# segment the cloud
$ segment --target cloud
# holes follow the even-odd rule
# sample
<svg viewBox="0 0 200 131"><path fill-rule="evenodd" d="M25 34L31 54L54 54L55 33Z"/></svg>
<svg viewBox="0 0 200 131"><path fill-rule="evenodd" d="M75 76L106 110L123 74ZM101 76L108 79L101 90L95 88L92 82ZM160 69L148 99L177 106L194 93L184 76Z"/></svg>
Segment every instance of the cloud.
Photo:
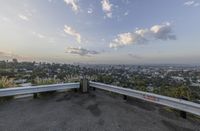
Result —
<svg viewBox="0 0 200 131"><path fill-rule="evenodd" d="M43 35L43 34L35 32L33 32L31 33L39 38L42 38L40 39L47 37Z"/></svg>
<svg viewBox="0 0 200 131"><path fill-rule="evenodd" d="M156 39L165 40L175 40L176 38L176 36L171 34L172 33L172 29L171 24L167 22L167 23L159 25L155 25L152 27L151 28L149 33L151 33Z"/></svg>
<svg viewBox="0 0 200 131"><path fill-rule="evenodd" d="M129 45L135 42L133 41L137 41L135 40L136 38L136 36L133 36L135 35L129 32L128 33L118 34L117 38L115 38L112 42L111 44L110 42L110 47L112 48L116 48L122 46Z"/></svg>
<svg viewBox="0 0 200 131"><path fill-rule="evenodd" d="M92 50L88 50L80 47L78 48L73 47L69 47L66 49L66 53L68 53L82 56L89 56L99 54L99 52Z"/></svg>
<svg viewBox="0 0 200 131"><path fill-rule="evenodd" d="M188 1L183 4L189 6L194 4L194 1Z"/></svg>
<svg viewBox="0 0 200 131"><path fill-rule="evenodd" d="M196 3L192 6L196 7L200 5L200 3Z"/></svg>
<svg viewBox="0 0 200 131"><path fill-rule="evenodd" d="M64 31L65 33L74 37L75 37L77 42L80 43L81 43L81 35L69 26L65 25L64 27Z"/></svg>
<svg viewBox="0 0 200 131"><path fill-rule="evenodd" d="M78 0L64 0L64 1L67 5L71 6L72 10L77 13L79 10L80 9L78 5Z"/></svg>
<svg viewBox="0 0 200 131"><path fill-rule="evenodd" d="M87 13L90 14L94 13L93 12L93 9L92 8L88 8L88 9Z"/></svg>
<svg viewBox="0 0 200 131"><path fill-rule="evenodd" d="M193 1L188 1L183 4L186 6L191 6L196 7L200 5L200 3Z"/></svg>
<svg viewBox="0 0 200 131"><path fill-rule="evenodd" d="M168 22L158 25L155 25L153 26L149 29L137 29L133 32L124 33L120 34L118 34L116 38L113 40L112 41L109 46L111 47L109 48L114 48L123 47L128 45L144 43L149 41L152 40L175 40L176 38L176 36L172 34L172 28L170 23Z"/></svg>
<svg viewBox="0 0 200 131"><path fill-rule="evenodd" d="M41 38L45 38L45 36L41 34L37 34L38 37Z"/></svg>
<svg viewBox="0 0 200 131"><path fill-rule="evenodd" d="M124 14L124 16L127 16L129 13L127 10Z"/></svg>
<svg viewBox="0 0 200 131"><path fill-rule="evenodd" d="M29 21L29 18L27 16L20 14L18 14L18 16L21 20L28 21Z"/></svg>
<svg viewBox="0 0 200 131"><path fill-rule="evenodd" d="M110 18L112 17L112 6L114 5L110 4L110 1L108 0L102 0L101 2L102 6L102 10L105 12L107 17Z"/></svg>

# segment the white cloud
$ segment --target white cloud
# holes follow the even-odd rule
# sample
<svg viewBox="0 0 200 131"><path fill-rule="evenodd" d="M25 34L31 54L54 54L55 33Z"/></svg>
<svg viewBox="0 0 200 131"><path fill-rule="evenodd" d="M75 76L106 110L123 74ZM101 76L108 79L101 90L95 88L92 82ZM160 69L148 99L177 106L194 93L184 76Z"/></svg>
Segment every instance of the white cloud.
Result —
<svg viewBox="0 0 200 131"><path fill-rule="evenodd" d="M43 34L35 32L33 32L31 33L39 38L42 38L40 39L47 37L43 35Z"/></svg>
<svg viewBox="0 0 200 131"><path fill-rule="evenodd" d="M64 0L64 1L67 5L71 6L72 10L76 12L78 12L80 8L79 8L78 4L78 0Z"/></svg>
<svg viewBox="0 0 200 131"><path fill-rule="evenodd" d="M37 34L38 37L41 38L45 38L45 36L41 34Z"/></svg>
<svg viewBox="0 0 200 131"><path fill-rule="evenodd" d="M110 12L108 13L106 13L106 15L108 18L112 18L112 13Z"/></svg>
<svg viewBox="0 0 200 131"><path fill-rule="evenodd" d="M64 28L64 32L67 33L67 34L72 36L75 37L77 42L80 43L81 43L81 35L69 26L65 25Z"/></svg>
<svg viewBox="0 0 200 131"><path fill-rule="evenodd" d="M94 13L93 12L93 9L92 8L88 8L88 9L87 13L90 14Z"/></svg>
<svg viewBox="0 0 200 131"><path fill-rule="evenodd" d="M27 16L20 14L18 14L18 17L23 20L25 21L29 21L29 18Z"/></svg>
<svg viewBox="0 0 200 131"><path fill-rule="evenodd" d="M196 3L192 6L196 7L200 5L200 3Z"/></svg>
<svg viewBox="0 0 200 131"><path fill-rule="evenodd" d="M110 42L110 47L112 48L116 48L122 46L128 45L133 43L135 40L134 36L130 33L128 32L129 33L118 34L117 38L115 38L112 42L111 44Z"/></svg>
<svg viewBox="0 0 200 131"><path fill-rule="evenodd" d="M195 1L188 1L183 4L186 6L191 6L196 7L200 5L200 3L199 3Z"/></svg>
<svg viewBox="0 0 200 131"><path fill-rule="evenodd" d="M102 7L103 10L108 12L111 11L112 7L112 4L110 4L109 0L103 0L101 1Z"/></svg>
<svg viewBox="0 0 200 131"><path fill-rule="evenodd" d="M66 49L66 53L68 53L82 56L89 56L99 54L99 52L92 50L85 49L80 47L78 48L73 47L69 47Z"/></svg>
<svg viewBox="0 0 200 131"><path fill-rule="evenodd" d="M124 16L127 16L129 13L127 10L124 14Z"/></svg>
<svg viewBox="0 0 200 131"><path fill-rule="evenodd" d="M189 6L194 4L196 2L192 1L188 1L183 4Z"/></svg>
<svg viewBox="0 0 200 131"><path fill-rule="evenodd" d="M109 46L111 47L109 48L114 48L123 47L128 45L144 43L150 40L155 40L153 39L162 40L175 40L176 38L176 36L172 34L172 28L170 23L166 22L166 23L158 25L155 25L153 26L149 29L137 29L133 32L124 33L120 34L118 34L116 38L113 40L112 41Z"/></svg>
<svg viewBox="0 0 200 131"><path fill-rule="evenodd" d="M172 30L171 25L168 21L167 23L159 25L155 25L151 27L150 31L152 32L150 32L156 39L167 40L175 40L176 38L176 36L171 34Z"/></svg>
<svg viewBox="0 0 200 131"><path fill-rule="evenodd" d="M111 18L112 16L112 6L114 5L110 4L110 1L108 0L102 0L101 2L102 6L102 10L105 12L107 17Z"/></svg>

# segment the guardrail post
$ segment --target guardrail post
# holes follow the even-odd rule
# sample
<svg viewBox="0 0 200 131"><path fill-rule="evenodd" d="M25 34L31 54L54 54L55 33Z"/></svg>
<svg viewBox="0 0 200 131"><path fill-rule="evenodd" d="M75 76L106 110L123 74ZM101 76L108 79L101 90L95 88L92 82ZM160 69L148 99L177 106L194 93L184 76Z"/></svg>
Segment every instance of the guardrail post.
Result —
<svg viewBox="0 0 200 131"><path fill-rule="evenodd" d="M35 94L34 92L33 97L35 100L38 96L38 94L36 93Z"/></svg>
<svg viewBox="0 0 200 131"><path fill-rule="evenodd" d="M187 118L187 115L185 111L180 111L180 116L185 119Z"/></svg>
<svg viewBox="0 0 200 131"><path fill-rule="evenodd" d="M123 99L126 100L127 100L127 96L125 95L123 95Z"/></svg>
<svg viewBox="0 0 200 131"><path fill-rule="evenodd" d="M78 91L75 87L74 92L78 92Z"/></svg>
<svg viewBox="0 0 200 131"><path fill-rule="evenodd" d="M88 91L89 84L87 79L82 79L81 82L80 87L80 91L83 93L87 93Z"/></svg>
<svg viewBox="0 0 200 131"><path fill-rule="evenodd" d="M187 113L184 111L180 111L180 116L185 119L187 118ZM181 97L181 99L185 100L189 100L185 97Z"/></svg>

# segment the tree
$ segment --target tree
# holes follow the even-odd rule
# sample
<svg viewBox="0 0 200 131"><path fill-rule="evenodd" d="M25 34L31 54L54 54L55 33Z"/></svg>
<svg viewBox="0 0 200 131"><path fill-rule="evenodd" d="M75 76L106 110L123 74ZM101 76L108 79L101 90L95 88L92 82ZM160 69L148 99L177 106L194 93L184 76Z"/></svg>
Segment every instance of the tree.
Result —
<svg viewBox="0 0 200 131"><path fill-rule="evenodd" d="M183 97L188 99L189 101L191 98L191 92L188 87L184 86L180 86L178 87L173 89L172 92L171 91L173 97L179 98L183 98Z"/></svg>
<svg viewBox="0 0 200 131"><path fill-rule="evenodd" d="M16 63L14 64L18 63L18 61L15 57L12 61L14 62L12 63Z"/></svg>

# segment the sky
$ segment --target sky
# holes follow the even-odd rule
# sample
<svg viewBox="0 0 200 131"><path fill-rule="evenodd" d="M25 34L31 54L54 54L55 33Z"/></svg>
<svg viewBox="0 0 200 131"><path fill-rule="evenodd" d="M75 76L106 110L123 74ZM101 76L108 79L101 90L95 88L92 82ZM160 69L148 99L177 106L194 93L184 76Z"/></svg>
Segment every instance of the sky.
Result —
<svg viewBox="0 0 200 131"><path fill-rule="evenodd" d="M21 61L37 61L48 62L71 63L106 64L200 64L200 0L125 0L0 0L0 60L4 60L16 58Z"/></svg>

